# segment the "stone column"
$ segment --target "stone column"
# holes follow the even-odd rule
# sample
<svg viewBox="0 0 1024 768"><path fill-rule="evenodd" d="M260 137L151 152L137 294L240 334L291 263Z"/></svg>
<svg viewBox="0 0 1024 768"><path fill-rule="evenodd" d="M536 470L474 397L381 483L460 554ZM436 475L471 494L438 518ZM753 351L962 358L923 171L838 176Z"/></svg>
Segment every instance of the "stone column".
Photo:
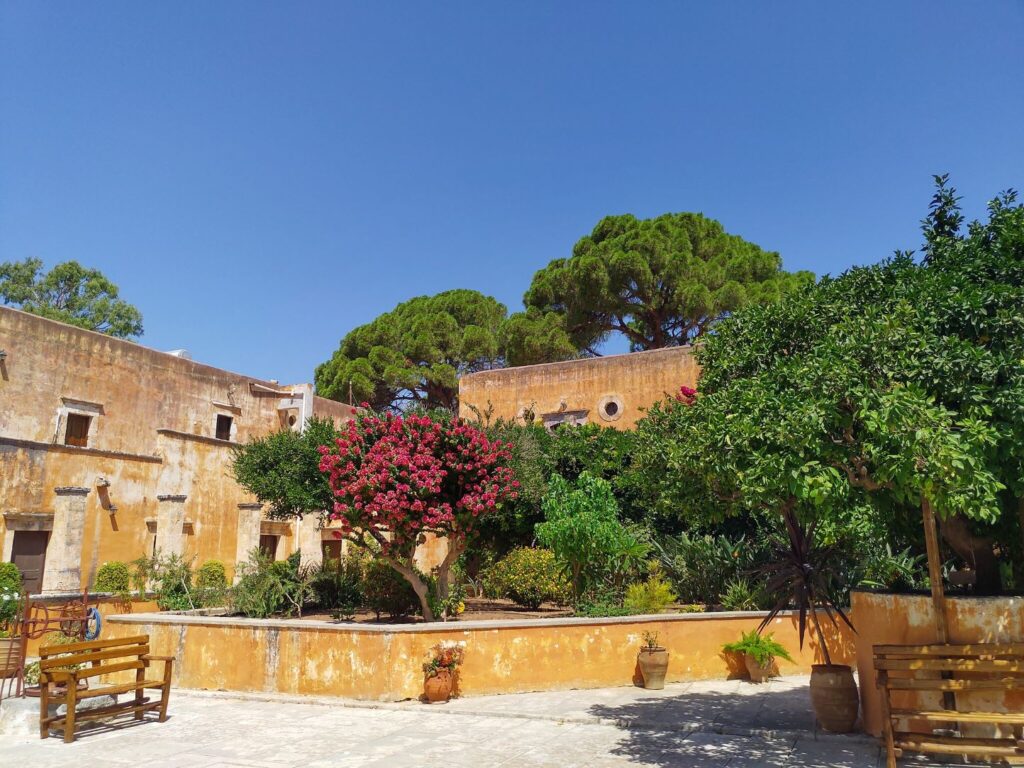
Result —
<svg viewBox="0 0 1024 768"><path fill-rule="evenodd" d="M301 552L301 561L303 565L310 564L320 564L322 560L322 553L320 519L318 515L308 514L301 519L296 521L296 546Z"/></svg>
<svg viewBox="0 0 1024 768"><path fill-rule="evenodd" d="M256 502L238 504L237 538L236 551L236 563L243 563L248 560L250 552L259 545L263 504Z"/></svg>
<svg viewBox="0 0 1024 768"><path fill-rule="evenodd" d="M183 527L185 520L185 507L186 495L158 495L157 499L159 503L158 509L156 543L157 555L163 557L175 555L182 556L184 549Z"/></svg>
<svg viewBox="0 0 1024 768"><path fill-rule="evenodd" d="M55 487L55 502L53 526L47 546L42 588L43 593L78 592L81 588L81 567L83 536L86 517L86 504L89 487Z"/></svg>

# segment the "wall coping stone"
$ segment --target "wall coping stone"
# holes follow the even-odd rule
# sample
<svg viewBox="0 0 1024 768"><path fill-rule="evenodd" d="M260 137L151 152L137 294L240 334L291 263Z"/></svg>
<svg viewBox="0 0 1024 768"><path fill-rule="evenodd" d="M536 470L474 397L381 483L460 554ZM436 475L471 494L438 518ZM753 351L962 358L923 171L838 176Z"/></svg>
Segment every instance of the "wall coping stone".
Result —
<svg viewBox="0 0 1024 768"><path fill-rule="evenodd" d="M65 452L108 458L155 463L163 463L163 458L156 455L137 454L91 447L73 446L60 443L50 443L24 439L0 436L0 445L6 445L34 450Z"/></svg>
<svg viewBox="0 0 1024 768"><path fill-rule="evenodd" d="M718 612L662 614L591 618L564 617L560 618L458 621L411 624L379 624L373 625L316 620L292 619L259 619L236 616L214 616L165 612L110 615L106 620L121 624L153 624L238 627L256 629L288 629L304 631L329 631L374 634L410 634L451 633L492 630L587 626L592 627L638 623L653 623L763 618L769 615L769 611L722 611ZM782 611L777 616L786 617L795 615L796 611Z"/></svg>
<svg viewBox="0 0 1024 768"><path fill-rule="evenodd" d="M84 496L90 493L91 489L87 487L67 486L61 486L54 489L55 494L60 495L79 495Z"/></svg>
<svg viewBox="0 0 1024 768"><path fill-rule="evenodd" d="M183 502L187 500L187 495L183 494L164 494L160 495L157 495L157 500L161 502Z"/></svg>
<svg viewBox="0 0 1024 768"><path fill-rule="evenodd" d="M255 510L263 508L263 503L257 502L246 502L244 503L239 503L237 506L238 509L243 510Z"/></svg>

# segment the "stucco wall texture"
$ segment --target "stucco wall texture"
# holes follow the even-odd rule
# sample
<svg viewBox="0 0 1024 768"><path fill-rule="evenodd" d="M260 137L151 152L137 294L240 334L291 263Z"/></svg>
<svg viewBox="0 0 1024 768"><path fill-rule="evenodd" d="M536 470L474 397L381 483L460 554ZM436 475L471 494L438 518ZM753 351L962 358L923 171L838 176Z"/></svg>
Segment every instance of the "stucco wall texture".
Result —
<svg viewBox="0 0 1024 768"><path fill-rule="evenodd" d="M319 621L248 619L157 614L111 617L106 635L115 638L148 633L153 653L176 655L175 684L187 688L338 696L367 700L393 701L419 697L423 688L422 664L432 646L445 640L466 642L465 661L459 676L459 693L470 695L631 685L643 632L653 631L670 653L669 682L739 676L737 662L722 652L721 645L758 626L763 613L670 615L605 619L563 619L510 622L472 622L354 627ZM792 654L796 663L779 660L782 674L805 673L822 658L817 646L810 638L800 650L795 616L783 615L768 628ZM835 628L823 619L834 660L852 664L854 640L845 627Z"/></svg>
<svg viewBox="0 0 1024 768"><path fill-rule="evenodd" d="M350 406L314 396L311 385L282 385L222 370L194 361L0 306L0 430L0 538L5 560L11 560L11 540L15 530L48 529L59 503L54 489L69 486L86 489L84 513L72 522L80 541L76 552L53 552L53 535L46 553L46 572L78 555L81 587L91 585L98 565L111 560L129 561L151 552L161 520L161 496L184 496L181 550L186 558L221 560L232 571L239 542L239 505L254 500L233 481L229 470L233 445L303 422L310 414L344 421L355 412ZM90 416L87 446L65 445L68 413ZM296 549L297 527L289 523L279 541L279 558ZM229 440L216 438L217 416L231 418Z"/></svg>
<svg viewBox="0 0 1024 768"><path fill-rule="evenodd" d="M532 412L536 420L552 425L567 417L578 423L582 422L623 429L630 429L652 403L678 393L681 386L696 387L699 369L689 346L683 346L628 354L477 372L460 378L460 416L469 419L489 414L492 419L522 419L524 412Z"/></svg>
<svg viewBox="0 0 1024 768"><path fill-rule="evenodd" d="M935 614L931 596L925 595L901 595L855 591L850 598L857 629L856 654L864 731L877 736L881 734L882 723L880 701L873 664L873 646L881 644L927 644L937 642ZM1024 597L952 597L946 599L949 642L955 644L1024 642ZM1024 691L973 691L957 693L957 706L960 711L1024 712ZM928 703L931 710L944 708L940 693L895 692L893 696L894 707L914 707ZM929 732L933 724L920 723L914 730ZM964 735L987 736L991 733L968 733ZM976 730L992 728L981 724Z"/></svg>

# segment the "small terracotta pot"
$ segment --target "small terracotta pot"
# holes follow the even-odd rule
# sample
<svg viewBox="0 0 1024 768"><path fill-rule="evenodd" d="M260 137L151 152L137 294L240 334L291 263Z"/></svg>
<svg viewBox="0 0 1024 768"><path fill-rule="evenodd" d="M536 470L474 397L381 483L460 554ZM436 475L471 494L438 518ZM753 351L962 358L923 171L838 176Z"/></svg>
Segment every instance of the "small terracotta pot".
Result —
<svg viewBox="0 0 1024 768"><path fill-rule="evenodd" d="M764 665L759 664L753 655L747 653L743 655L745 664L751 682L756 683L762 683L772 676L773 659L769 659Z"/></svg>
<svg viewBox="0 0 1024 768"><path fill-rule="evenodd" d="M847 733L853 730L857 720L859 705L859 698L855 681L850 667L845 665L813 665L810 680L810 691L813 708L820 723L827 730L838 733Z"/></svg>
<svg viewBox="0 0 1024 768"><path fill-rule="evenodd" d="M21 636L16 637L0 638L0 679L12 677L17 674L18 669L20 665L20 654Z"/></svg>
<svg viewBox="0 0 1024 768"><path fill-rule="evenodd" d="M424 688L424 694L428 703L434 703L447 702L451 697L453 686L453 678L451 672L446 669L441 669L436 674L425 679Z"/></svg>
<svg viewBox="0 0 1024 768"><path fill-rule="evenodd" d="M669 654L665 648L658 647L653 649L642 648L638 655L638 662L643 678L645 689L660 690L664 688L664 683L668 668Z"/></svg>

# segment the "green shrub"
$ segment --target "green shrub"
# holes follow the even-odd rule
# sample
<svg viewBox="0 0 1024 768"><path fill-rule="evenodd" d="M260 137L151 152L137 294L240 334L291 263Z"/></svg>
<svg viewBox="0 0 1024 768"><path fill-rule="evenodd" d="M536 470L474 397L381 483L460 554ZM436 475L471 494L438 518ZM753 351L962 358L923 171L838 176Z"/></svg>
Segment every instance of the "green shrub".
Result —
<svg viewBox="0 0 1024 768"><path fill-rule="evenodd" d="M18 613L22 595L22 580L20 572L14 563L0 563L0 628L12 620Z"/></svg>
<svg viewBox="0 0 1024 768"><path fill-rule="evenodd" d="M200 607L213 607L226 605L228 601L228 587L225 565L217 560L207 560L197 569L195 576L194 599Z"/></svg>
<svg viewBox="0 0 1024 768"><path fill-rule="evenodd" d="M574 601L578 602L607 582L618 589L641 567L651 547L638 531L621 523L618 514L618 507L610 483L584 472L574 485L557 475L553 476L542 505L546 521L536 526L537 539L545 546L551 549L571 585Z"/></svg>
<svg viewBox="0 0 1024 768"><path fill-rule="evenodd" d="M625 610L632 614L655 614L660 613L677 600L670 584L658 569L654 568L645 581L632 584L627 587L624 603Z"/></svg>
<svg viewBox="0 0 1024 768"><path fill-rule="evenodd" d="M366 560L363 572L362 589L366 607L375 612L379 621L381 614L387 614L392 617L401 617L418 613L420 608L419 600L409 582L384 561L365 554Z"/></svg>
<svg viewBox="0 0 1024 768"><path fill-rule="evenodd" d="M737 576L726 583L725 590L719 597L719 601L724 610L735 611L752 611L762 609L766 601L763 591L752 585L748 578Z"/></svg>
<svg viewBox="0 0 1024 768"><path fill-rule="evenodd" d="M199 607L194 598L193 589L191 564L177 555L159 556L141 557L132 563L135 570L132 578L138 591L142 592L150 590L156 593L156 600L159 608L166 611L187 610Z"/></svg>
<svg viewBox="0 0 1024 768"><path fill-rule="evenodd" d="M752 543L742 536L734 539L724 535L696 535L684 531L677 536L665 539L659 548L661 563L680 600L685 603L703 603L714 602L720 595L723 585L745 572L766 561L767 545L760 543Z"/></svg>
<svg viewBox="0 0 1024 768"><path fill-rule="evenodd" d="M296 552L284 561L274 561L256 547L250 553L248 561L238 565L239 580L231 592L231 602L236 610L249 618L266 618L278 613L295 614L301 615L303 606L312 596L311 582L306 573L300 570L300 553Z"/></svg>
<svg viewBox="0 0 1024 768"><path fill-rule="evenodd" d="M723 651L751 655L759 665L764 666L771 662L774 658L781 658L793 662L792 658L788 652L781 644L774 640L772 634L761 635L755 630L742 634L740 640L732 643L723 644Z"/></svg>
<svg viewBox="0 0 1024 768"><path fill-rule="evenodd" d="M104 563L98 568L93 588L97 592L108 592L120 596L127 595L130 590L130 570L126 563L119 561L110 561Z"/></svg>
<svg viewBox="0 0 1024 768"><path fill-rule="evenodd" d="M308 573L312 589L312 600L320 609L331 611L339 609L351 610L362 605L365 599L362 592L363 574L363 563L356 557L344 557L336 559L328 559L309 567Z"/></svg>
<svg viewBox="0 0 1024 768"><path fill-rule="evenodd" d="M616 602L604 599L598 599L591 601L585 601L578 604L574 609L574 615L580 617L595 618L625 616L632 613L622 605Z"/></svg>
<svg viewBox="0 0 1024 768"><path fill-rule="evenodd" d="M547 549L522 547L512 550L508 555L489 568L483 575L483 581L486 592L490 596L507 598L519 605L535 611L543 602L565 602L569 592L569 586L564 576L560 572L553 552Z"/></svg>

